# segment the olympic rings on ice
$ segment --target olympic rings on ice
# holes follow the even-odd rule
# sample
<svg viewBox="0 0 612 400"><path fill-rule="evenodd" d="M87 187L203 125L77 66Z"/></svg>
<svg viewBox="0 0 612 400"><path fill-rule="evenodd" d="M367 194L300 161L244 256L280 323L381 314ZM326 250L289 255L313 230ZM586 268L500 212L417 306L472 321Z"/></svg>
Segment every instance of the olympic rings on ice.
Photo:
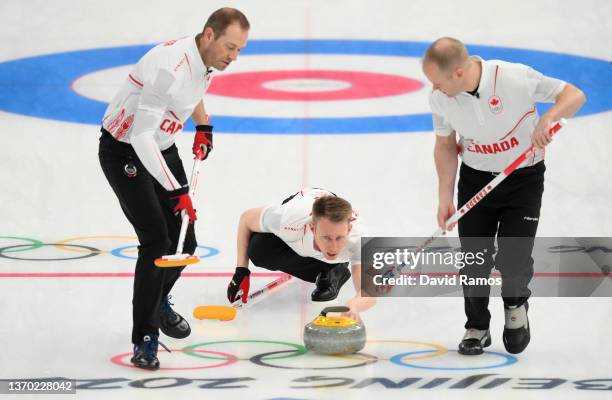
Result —
<svg viewBox="0 0 612 400"><path fill-rule="evenodd" d="M417 360L443 356L451 351L456 352L456 350L449 350L440 344L411 340L368 340L368 344L394 344L424 346L430 350L405 352L385 358L362 352L348 355L324 356L315 355L311 361L330 360L356 360L358 363L336 366L316 366L312 367L304 366L283 365L271 360L294 358L309 353L303 345L284 341L270 340L240 339L232 339L198 343L182 348L183 353L193 357L223 361L234 360L249 361L259 366L282 369L297 370L327 370L355 368L373 364L379 361L389 361L399 366L405 367L438 370L473 370L497 368L514 364L518 361L514 356L487 351L485 354L503 358L504 362L487 365L472 367L442 367L418 365ZM265 352L253 355L230 354L231 358L224 354L202 351L201 348L216 345L231 344L229 343L251 344L278 345L290 347L290 349Z"/></svg>
<svg viewBox="0 0 612 400"><path fill-rule="evenodd" d="M137 249L137 244L132 244L108 250L103 250L97 247L81 244L75 244L74 242L85 240L94 240L96 241L104 239L119 240L128 240L133 242L137 242L137 238L133 236L122 236L102 235L100 236L79 236L60 240L53 243L44 243L37 239L27 237L7 236L0 236L0 239L23 241L28 242L25 244L19 244L0 247L0 257L14 260L27 261L64 261L82 259L96 256L102 253L109 254L121 258L133 260L137 259L136 255L128 255L132 249ZM14 255L18 253L31 252L44 247L52 247L58 250L78 254L70 257L41 257ZM211 246L198 245L201 254L196 254L201 258L209 258L219 254L219 250Z"/></svg>
<svg viewBox="0 0 612 400"><path fill-rule="evenodd" d="M72 257L54 258L29 258L23 257L11 256L4 254L4 252L17 251L18 248L25 247L32 247L32 245L20 245L8 246L0 248L0 257L2 257L16 260L33 261L61 261L81 259L96 256L101 252L99 250L93 247L81 245L69 244L63 245L87 250L90 252L85 254ZM57 244L49 243L44 243L37 247L38 248L45 246L54 246Z"/></svg>
<svg viewBox="0 0 612 400"><path fill-rule="evenodd" d="M224 340L222 341L204 342L188 346L182 349L188 354L197 357L201 358L222 359L222 358L212 356L208 356L197 354L190 354L189 352L197 348L211 345L229 343L250 343L277 344L289 346L294 348L294 350L288 350L291 352L295 352L295 354L285 356L275 357L271 357L268 359L275 359L293 357L301 355L306 353L307 349L303 345L299 344L295 344L290 342L279 341L265 340ZM237 358L240 360L248 360L253 357L248 357L246 358Z"/></svg>

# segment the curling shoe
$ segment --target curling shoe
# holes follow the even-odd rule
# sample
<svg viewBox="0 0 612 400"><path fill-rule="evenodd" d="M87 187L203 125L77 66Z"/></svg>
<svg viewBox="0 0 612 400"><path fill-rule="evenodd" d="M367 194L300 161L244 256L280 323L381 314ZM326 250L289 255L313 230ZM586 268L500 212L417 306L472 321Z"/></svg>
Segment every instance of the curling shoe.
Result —
<svg viewBox="0 0 612 400"><path fill-rule="evenodd" d="M517 354L522 352L528 345L530 341L530 328L527 314L529 307L528 303L526 302L519 306L511 306L513 307L504 306L505 318L505 324L503 334L503 342L507 351L512 354Z"/></svg>
<svg viewBox="0 0 612 400"><path fill-rule="evenodd" d="M351 275L348 267L348 263L341 263L343 264L338 264L330 268L324 268L318 275L315 283L316 287L311 296L312 301L321 302L333 300L337 298L340 288L344 285Z"/></svg>
<svg viewBox="0 0 612 400"><path fill-rule="evenodd" d="M483 353L485 347L491 346L491 338L489 330L480 330L469 328L466 332L458 348L458 353L464 355L478 355Z"/></svg>
<svg viewBox="0 0 612 400"><path fill-rule="evenodd" d="M181 315L175 312L172 308L173 303L170 303L171 295L168 295L167 299L163 300L160 309L160 330L167 336L178 339L186 338L190 335L191 331L190 325L188 323Z"/></svg>
<svg viewBox="0 0 612 400"><path fill-rule="evenodd" d="M134 345L134 354L130 361L136 367L149 370L155 370L159 369L160 365L157 355L158 349L158 334L149 334L144 336L140 343Z"/></svg>

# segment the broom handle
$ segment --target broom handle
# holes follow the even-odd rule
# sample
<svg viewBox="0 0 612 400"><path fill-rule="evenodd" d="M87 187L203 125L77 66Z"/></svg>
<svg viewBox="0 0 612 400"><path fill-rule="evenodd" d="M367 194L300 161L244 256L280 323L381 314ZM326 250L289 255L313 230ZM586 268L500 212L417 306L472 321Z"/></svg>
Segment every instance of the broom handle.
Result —
<svg viewBox="0 0 612 400"><path fill-rule="evenodd" d="M446 226L450 225L457 222L478 203L503 181L525 161L537 148L532 145L492 180L481 190L460 208L446 222ZM422 243L415 251L415 253L423 250L437 238L444 233L439 227L435 232ZM551 136L557 133L567 122L566 118L562 118L550 128L549 132ZM404 272L406 265L401 265L394 268L392 273L394 276Z"/></svg>
<svg viewBox="0 0 612 400"><path fill-rule="evenodd" d="M199 172L201 162L204 155L204 152L201 148L196 155L192 169L192 172L190 180L190 196L193 201L195 195ZM184 209L181 214L182 219L178 242L177 243L176 255L181 255L183 251L184 243L186 236L187 229L189 224L189 217L186 211Z"/></svg>
<svg viewBox="0 0 612 400"><path fill-rule="evenodd" d="M233 304L232 302L232 307L239 309L244 307L249 306L263 299L263 295L269 292L273 289L291 280L293 276L286 274L270 282L263 287L256 291L251 293L247 298L247 304L242 303L242 299L236 300Z"/></svg>

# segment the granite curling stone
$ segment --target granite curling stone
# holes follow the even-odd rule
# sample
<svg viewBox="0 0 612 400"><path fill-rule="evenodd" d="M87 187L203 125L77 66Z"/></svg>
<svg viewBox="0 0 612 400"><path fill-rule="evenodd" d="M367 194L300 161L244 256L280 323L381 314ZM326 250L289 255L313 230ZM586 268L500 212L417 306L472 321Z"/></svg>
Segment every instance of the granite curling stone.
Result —
<svg viewBox="0 0 612 400"><path fill-rule="evenodd" d="M326 316L331 312L349 312L349 307L328 307L323 309L319 316L305 326L304 333L304 344L307 349L319 354L331 355L355 353L363 349L366 343L366 331L365 327L362 323L347 317L337 316Z"/></svg>

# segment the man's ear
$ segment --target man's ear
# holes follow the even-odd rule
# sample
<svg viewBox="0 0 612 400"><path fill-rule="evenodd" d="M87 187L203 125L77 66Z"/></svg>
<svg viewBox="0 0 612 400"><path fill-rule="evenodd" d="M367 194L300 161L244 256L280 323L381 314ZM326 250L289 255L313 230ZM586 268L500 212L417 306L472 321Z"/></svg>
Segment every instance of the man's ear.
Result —
<svg viewBox="0 0 612 400"><path fill-rule="evenodd" d="M455 72L454 72L458 79L463 77L465 72L463 68L461 67L459 67L455 69Z"/></svg>
<svg viewBox="0 0 612 400"><path fill-rule="evenodd" d="M203 36L206 42L211 42L215 40L215 37L213 29L210 27L208 27L204 30L203 35Z"/></svg>

